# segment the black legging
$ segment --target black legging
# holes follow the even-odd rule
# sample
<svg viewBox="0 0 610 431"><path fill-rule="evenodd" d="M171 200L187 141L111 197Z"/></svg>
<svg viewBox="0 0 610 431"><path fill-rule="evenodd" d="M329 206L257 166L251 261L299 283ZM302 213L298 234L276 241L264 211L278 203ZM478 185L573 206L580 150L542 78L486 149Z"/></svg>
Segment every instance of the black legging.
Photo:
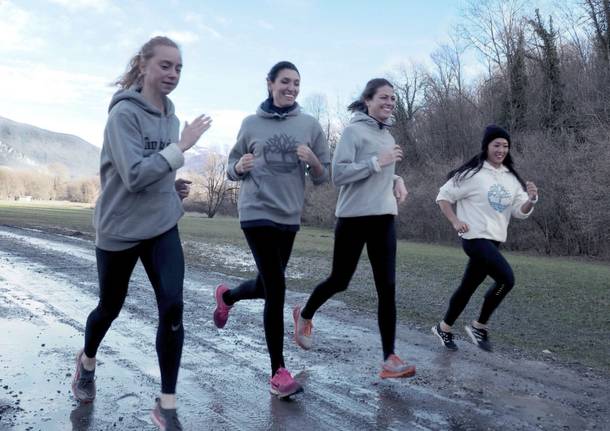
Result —
<svg viewBox="0 0 610 431"><path fill-rule="evenodd" d="M289 260L295 238L296 232L286 231L272 227L264 226L243 229L245 236L254 258L259 272L256 279L248 280L242 283L238 287L227 292L223 295L223 299L229 306L240 300L253 299L265 299L264 312L264 328L267 345L271 361L272 376L279 368L285 366L283 357L284 323L283 309L284 307L286 286L285 281L285 270Z"/></svg>
<svg viewBox="0 0 610 431"><path fill-rule="evenodd" d="M302 317L306 319L312 319L316 311L330 298L337 293L346 290L353 275L356 270L362 250L365 244L372 269L378 297L378 321L381 337L384 359L394 352L396 321L395 289L396 234L395 230L394 215L378 215L361 217L339 218L336 222L332 269L331 275L314 289L301 313Z"/></svg>
<svg viewBox="0 0 610 431"><path fill-rule="evenodd" d="M138 258L140 258L155 292L159 315L159 321L156 338L156 347L161 375L162 393L171 394L175 393L184 337L184 331L182 323L183 301L184 257L177 227L170 230L154 238L143 241L135 247L120 251L107 251L96 248L96 253L100 293L100 299L98 305L90 314L87 320L85 335L85 354L89 357L95 357L99 346L114 319L118 316L127 294L129 280Z"/></svg>
<svg viewBox="0 0 610 431"><path fill-rule="evenodd" d="M462 247L470 259L464 273L461 284L451 297L444 321L447 325L451 326L462 312L475 291L488 275L495 281L486 293L478 322L482 324L487 323L491 315L514 285L514 277L512 269L506 260L499 251L499 243L488 239L462 239Z"/></svg>

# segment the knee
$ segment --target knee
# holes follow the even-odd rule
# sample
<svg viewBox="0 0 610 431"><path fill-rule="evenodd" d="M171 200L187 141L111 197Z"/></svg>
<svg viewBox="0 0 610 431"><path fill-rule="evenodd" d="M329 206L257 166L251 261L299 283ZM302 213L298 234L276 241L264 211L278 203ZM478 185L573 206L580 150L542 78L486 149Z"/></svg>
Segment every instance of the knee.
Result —
<svg viewBox="0 0 610 431"><path fill-rule="evenodd" d="M347 289L351 278L347 278L339 276L332 275L326 280L325 284L334 294L348 290Z"/></svg>
<svg viewBox="0 0 610 431"><path fill-rule="evenodd" d="M163 323L170 323L168 324L176 325L182 322L183 310L183 301L171 301L163 306L160 310L160 321Z"/></svg>

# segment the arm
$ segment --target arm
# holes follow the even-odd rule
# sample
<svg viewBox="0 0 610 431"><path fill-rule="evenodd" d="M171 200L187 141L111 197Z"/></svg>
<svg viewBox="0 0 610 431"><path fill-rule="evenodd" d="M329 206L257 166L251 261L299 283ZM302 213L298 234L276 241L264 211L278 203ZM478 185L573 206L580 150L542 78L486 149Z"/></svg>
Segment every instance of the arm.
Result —
<svg viewBox="0 0 610 431"><path fill-rule="evenodd" d="M172 170L176 170L184 164L184 155L176 143L171 144L162 150L149 156L144 156L144 147L142 143L142 134L135 117L125 112L118 112L109 118L105 132L109 150L112 156L113 164L126 187L131 192L139 192L162 178Z"/></svg>
<svg viewBox="0 0 610 431"><path fill-rule="evenodd" d="M239 181L244 179L248 173L253 168L254 162L254 155L249 153L248 142L246 135L245 119L238 133L237 140L229 155L227 165L227 177L233 181Z"/></svg>
<svg viewBox="0 0 610 431"><path fill-rule="evenodd" d="M533 182L526 181L526 193L521 189L511 213L514 217L524 219L528 217L532 213L534 206L538 200L538 190L536 186Z"/></svg>
<svg viewBox="0 0 610 431"><path fill-rule="evenodd" d="M351 127L347 127L344 131L339 142L336 146L332 162L332 181L336 186L340 186L362 180L382 170L376 156L362 162L356 162L355 159L358 137Z"/></svg>
<svg viewBox="0 0 610 431"><path fill-rule="evenodd" d="M314 140L311 144L311 148L306 145L300 145L297 149L297 154L298 158L308 164L311 179L314 185L319 185L327 182L329 178L330 152L326 138L318 122L316 122L317 129Z"/></svg>
<svg viewBox="0 0 610 431"><path fill-rule="evenodd" d="M449 201L443 200L437 200L438 204L442 212L452 225L454 229L459 233L457 234L462 234L468 232L469 228L468 224L464 223L463 221L459 220L453 209L452 205Z"/></svg>
<svg viewBox="0 0 610 431"><path fill-rule="evenodd" d="M397 200L398 204L399 204L403 203L406 199L408 195L408 191L404 183L404 181L401 176L395 175L394 176L394 194Z"/></svg>

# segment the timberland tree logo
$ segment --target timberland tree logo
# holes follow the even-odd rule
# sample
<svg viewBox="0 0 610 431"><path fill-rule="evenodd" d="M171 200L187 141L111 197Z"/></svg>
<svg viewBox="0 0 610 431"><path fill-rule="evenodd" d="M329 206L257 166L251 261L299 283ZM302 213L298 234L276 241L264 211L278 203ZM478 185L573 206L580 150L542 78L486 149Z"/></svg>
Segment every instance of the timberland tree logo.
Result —
<svg viewBox="0 0 610 431"><path fill-rule="evenodd" d="M263 156L266 164L273 173L288 173L296 169L299 161L296 152L297 147L299 143L295 138L284 133L277 134L267 140L263 150Z"/></svg>
<svg viewBox="0 0 610 431"><path fill-rule="evenodd" d="M505 189L501 184L495 184L490 187L488 194L488 201L491 207L498 212L503 212L510 204L512 198L512 194Z"/></svg>

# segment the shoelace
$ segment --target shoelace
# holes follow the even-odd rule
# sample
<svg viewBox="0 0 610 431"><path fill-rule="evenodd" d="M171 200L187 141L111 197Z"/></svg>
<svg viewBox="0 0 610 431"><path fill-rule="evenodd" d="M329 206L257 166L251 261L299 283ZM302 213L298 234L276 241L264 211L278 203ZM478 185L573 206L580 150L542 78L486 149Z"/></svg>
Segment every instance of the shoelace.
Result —
<svg viewBox="0 0 610 431"><path fill-rule="evenodd" d="M442 338L444 342L448 342L452 341L453 337L453 335L451 332L447 332L440 330L442 331L438 331Z"/></svg>

